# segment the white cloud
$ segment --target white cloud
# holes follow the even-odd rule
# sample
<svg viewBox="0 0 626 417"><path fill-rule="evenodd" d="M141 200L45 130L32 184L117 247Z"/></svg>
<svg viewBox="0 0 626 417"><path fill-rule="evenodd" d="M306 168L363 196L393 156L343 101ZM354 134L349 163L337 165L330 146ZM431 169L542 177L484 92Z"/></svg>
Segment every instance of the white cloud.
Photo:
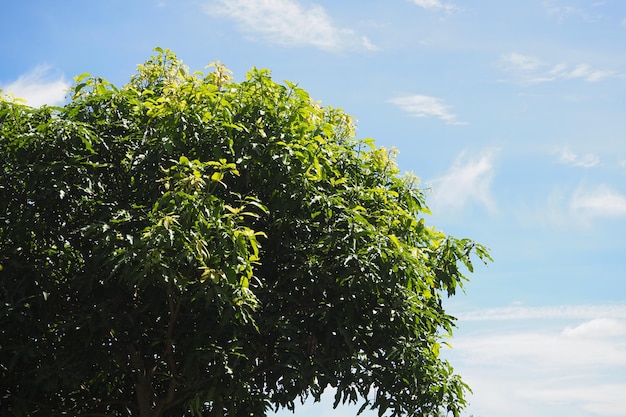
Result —
<svg viewBox="0 0 626 417"><path fill-rule="evenodd" d="M313 46L326 51L339 51L349 49L373 50L377 48L366 37L357 35L353 30L336 27L331 20L324 8L318 5L312 5L306 8L294 0L217 0L205 6L205 11L211 15L222 15L237 22L241 30L246 32L252 37L256 34L269 42L289 46L297 46L304 45Z"/></svg>
<svg viewBox="0 0 626 417"><path fill-rule="evenodd" d="M615 71L601 70L597 70L586 64L579 64L573 67L563 63L553 66L548 72L548 74L551 79L582 79L589 82L596 82L612 76L616 75Z"/></svg>
<svg viewBox="0 0 626 417"><path fill-rule="evenodd" d="M558 21L561 22L570 15L582 13L582 9L569 6L557 6L554 2L548 1L544 1L543 4L544 10L551 16L557 18Z"/></svg>
<svg viewBox="0 0 626 417"><path fill-rule="evenodd" d="M484 334L479 337L454 339L453 345L455 350L462 351L466 361L473 363L482 363L489 362L493 365L515 366L520 363L530 367L537 372L551 372L555 369L560 369L564 372L573 367L580 369L589 368L595 368L626 367L626 337L609 338L605 337L573 337L562 332L544 330L512 333Z"/></svg>
<svg viewBox="0 0 626 417"><path fill-rule="evenodd" d="M542 4L543 8L549 16L553 17L560 23L571 17L577 17L587 21L595 21L602 18L602 13L597 10L607 2L602 1L594 2L590 4L578 5L572 5L570 0L568 5L560 5L562 1L554 0L544 0Z"/></svg>
<svg viewBox="0 0 626 417"><path fill-rule="evenodd" d="M568 327L564 329L563 334L569 337L574 337L585 338L589 337L596 338L611 337L626 336L626 320L620 320L604 317L591 320L574 327Z"/></svg>
<svg viewBox="0 0 626 417"><path fill-rule="evenodd" d="M524 55L517 53L512 53L501 56L501 62L510 69L517 71L533 71L537 69L542 65L540 61L535 57Z"/></svg>
<svg viewBox="0 0 626 417"><path fill-rule="evenodd" d="M623 393L626 392L626 384L608 384L604 383L586 387L579 386L575 387L559 388L544 386L540 388L527 389L520 392L521 396L530 399L538 400L553 403L580 405L583 410L597 416L618 417L626 416L626 398Z"/></svg>
<svg viewBox="0 0 626 417"><path fill-rule="evenodd" d="M468 412L478 415L505 415L513 417L566 415L580 417L592 415L607 417L626 416L626 379L626 304L613 305L586 305L554 306L533 308L518 306L477 311L460 316L459 325L462 330L471 327L472 331L452 340L454 349L446 352L456 370L475 391L469 399L471 406ZM475 323L464 325L469 320Z"/></svg>
<svg viewBox="0 0 626 417"><path fill-rule="evenodd" d="M520 209L518 213L518 219L529 227L539 225L560 228L582 227L587 228L593 227L602 220L621 219L626 218L626 194L618 191L605 184L587 185L583 183L573 190L568 187L555 186L548 195L544 204L530 208Z"/></svg>
<svg viewBox="0 0 626 417"><path fill-rule="evenodd" d="M457 11L458 7L456 5L449 3L444 3L439 0L410 0L415 4L427 10L443 10L449 13Z"/></svg>
<svg viewBox="0 0 626 417"><path fill-rule="evenodd" d="M496 212L497 208L491 192L491 185L495 169L494 165L497 152L495 149L486 149L476 156L467 156L465 151L459 155L447 173L441 177L432 180L433 188L433 201L432 205L440 210L446 208L456 210L462 209L468 204L473 202L483 206L490 212Z"/></svg>
<svg viewBox="0 0 626 417"><path fill-rule="evenodd" d="M450 111L449 106L444 103L440 98L422 95L410 95L392 98L388 101L414 117L435 117L440 119L449 124L454 124L458 125L467 123L463 122L459 122L456 115Z"/></svg>
<svg viewBox="0 0 626 417"><path fill-rule="evenodd" d="M580 156L574 153L566 147L562 147L555 150L558 155L558 162L576 167L590 168L595 166L600 163L600 158L596 155L589 153Z"/></svg>
<svg viewBox="0 0 626 417"><path fill-rule="evenodd" d="M26 100L27 104L34 107L39 107L45 104L50 105L61 105L65 100L65 96L70 84L61 76L52 74L51 67L44 65L40 65L28 73L22 75L16 80L8 84L1 86L3 93L13 95L14 97Z"/></svg>
<svg viewBox="0 0 626 417"><path fill-rule="evenodd" d="M516 306L486 309L459 314L459 318L464 321L491 321L514 320L543 319L588 319L596 317L601 317L615 319L626 319L626 304L622 305L586 305L535 307Z"/></svg>
<svg viewBox="0 0 626 417"><path fill-rule="evenodd" d="M601 185L591 188L579 187L574 193L570 201L570 207L572 214L582 216L585 218L608 217L621 217L626 216L626 196L616 191L605 185Z"/></svg>
<svg viewBox="0 0 626 417"><path fill-rule="evenodd" d="M503 54L500 58L500 64L503 69L511 74L520 82L527 84L533 84L563 80L582 80L588 82L598 82L613 77L620 76L616 71L594 69L588 64L584 63L572 65L566 63L550 64L546 64L536 57L522 54L514 52L515 53Z"/></svg>

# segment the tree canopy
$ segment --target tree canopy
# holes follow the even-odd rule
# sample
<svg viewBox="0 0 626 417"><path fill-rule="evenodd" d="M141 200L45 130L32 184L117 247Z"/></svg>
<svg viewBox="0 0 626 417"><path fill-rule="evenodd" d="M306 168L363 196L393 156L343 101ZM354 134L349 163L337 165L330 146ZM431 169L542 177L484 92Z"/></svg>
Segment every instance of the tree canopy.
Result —
<svg viewBox="0 0 626 417"><path fill-rule="evenodd" d="M436 416L442 411L458 416L469 388L438 353L454 325L454 318L445 312L441 300L455 293L472 270L472 258L488 261L488 250L471 240L453 238L424 223L428 210L417 178L399 171L393 150L377 147L371 139L355 139L353 119L340 109L319 105L297 84L273 82L269 70L253 69L238 83L219 62L208 73L192 72L170 51L160 49L119 89L99 76L78 75L66 106L33 108L5 96L0 103L0 412L18 416L259 416L279 407L293 410L301 399L318 398L327 387L334 387L335 405L353 402L387 415Z"/></svg>

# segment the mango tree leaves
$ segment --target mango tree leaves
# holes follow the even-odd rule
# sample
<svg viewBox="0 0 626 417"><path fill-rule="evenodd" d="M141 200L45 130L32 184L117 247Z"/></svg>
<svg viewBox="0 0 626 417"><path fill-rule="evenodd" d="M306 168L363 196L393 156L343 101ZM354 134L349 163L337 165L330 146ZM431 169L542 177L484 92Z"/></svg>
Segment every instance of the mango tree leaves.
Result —
<svg viewBox="0 0 626 417"><path fill-rule="evenodd" d="M463 270L472 270L471 255L488 261L486 248L470 240L450 237L424 223L427 207L415 177L399 175L394 151L375 147L372 139L356 140L352 119L338 109L318 105L295 83L275 84L267 70L251 70L244 81L234 82L228 70L218 62L211 73L191 73L171 51L157 49L158 54L139 67L137 74L121 88L85 73L77 78L70 103L61 108L30 108L6 97L0 103L0 366L4 415L213 416L263 415L271 408L289 407L309 396L318 399L326 387L335 387L335 405L351 401L389 415L437 416L442 410L457 415L465 404L466 385L438 355L441 338L450 333L455 320L442 309L442 297L454 294L464 281Z"/></svg>

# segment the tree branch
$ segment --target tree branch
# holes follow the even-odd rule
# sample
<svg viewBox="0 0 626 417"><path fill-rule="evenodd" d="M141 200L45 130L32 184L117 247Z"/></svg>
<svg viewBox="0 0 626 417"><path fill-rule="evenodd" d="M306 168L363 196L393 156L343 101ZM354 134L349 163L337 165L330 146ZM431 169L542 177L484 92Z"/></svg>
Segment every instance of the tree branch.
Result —
<svg viewBox="0 0 626 417"><path fill-rule="evenodd" d="M181 303L180 300L175 300L173 295L170 295L168 299L170 318L165 337L165 345L163 355L170 371L170 379L165 397L158 400L154 415L155 417L159 417L166 410L173 405L178 384L177 380L178 374L175 357L174 356L174 348L173 337L175 326L180 310Z"/></svg>
<svg viewBox="0 0 626 417"><path fill-rule="evenodd" d="M136 395L138 403L140 417L151 417L152 412L151 408L152 391L150 378L145 368L144 362L140 354L137 350L134 345L130 345L127 347L130 358L130 362L135 372L135 377L136 381L135 383Z"/></svg>

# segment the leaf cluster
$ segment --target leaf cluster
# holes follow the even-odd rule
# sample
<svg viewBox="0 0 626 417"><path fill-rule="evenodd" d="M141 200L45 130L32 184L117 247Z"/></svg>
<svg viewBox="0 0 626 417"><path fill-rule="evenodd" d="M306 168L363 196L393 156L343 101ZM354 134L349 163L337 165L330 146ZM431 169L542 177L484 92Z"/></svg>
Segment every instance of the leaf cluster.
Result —
<svg viewBox="0 0 626 417"><path fill-rule="evenodd" d="M428 210L416 177L399 174L394 151L376 147L371 139L356 140L353 119L339 109L321 106L296 84L273 82L268 70L252 69L244 81L234 82L228 70L218 62L210 73L191 73L171 51L159 49L121 89L87 73L76 78L71 101L63 107L32 108L5 98L0 103L0 360L2 412L15 415L198 416L264 415L268 409L289 408L311 395L316 400L328 386L335 388L335 405L352 402L392 415L436 416L442 409L458 416L468 388L439 355L441 340L451 333L455 321L442 308L442 299L461 287L474 254L484 261L490 259L486 248L470 240L450 237L423 222Z"/></svg>

